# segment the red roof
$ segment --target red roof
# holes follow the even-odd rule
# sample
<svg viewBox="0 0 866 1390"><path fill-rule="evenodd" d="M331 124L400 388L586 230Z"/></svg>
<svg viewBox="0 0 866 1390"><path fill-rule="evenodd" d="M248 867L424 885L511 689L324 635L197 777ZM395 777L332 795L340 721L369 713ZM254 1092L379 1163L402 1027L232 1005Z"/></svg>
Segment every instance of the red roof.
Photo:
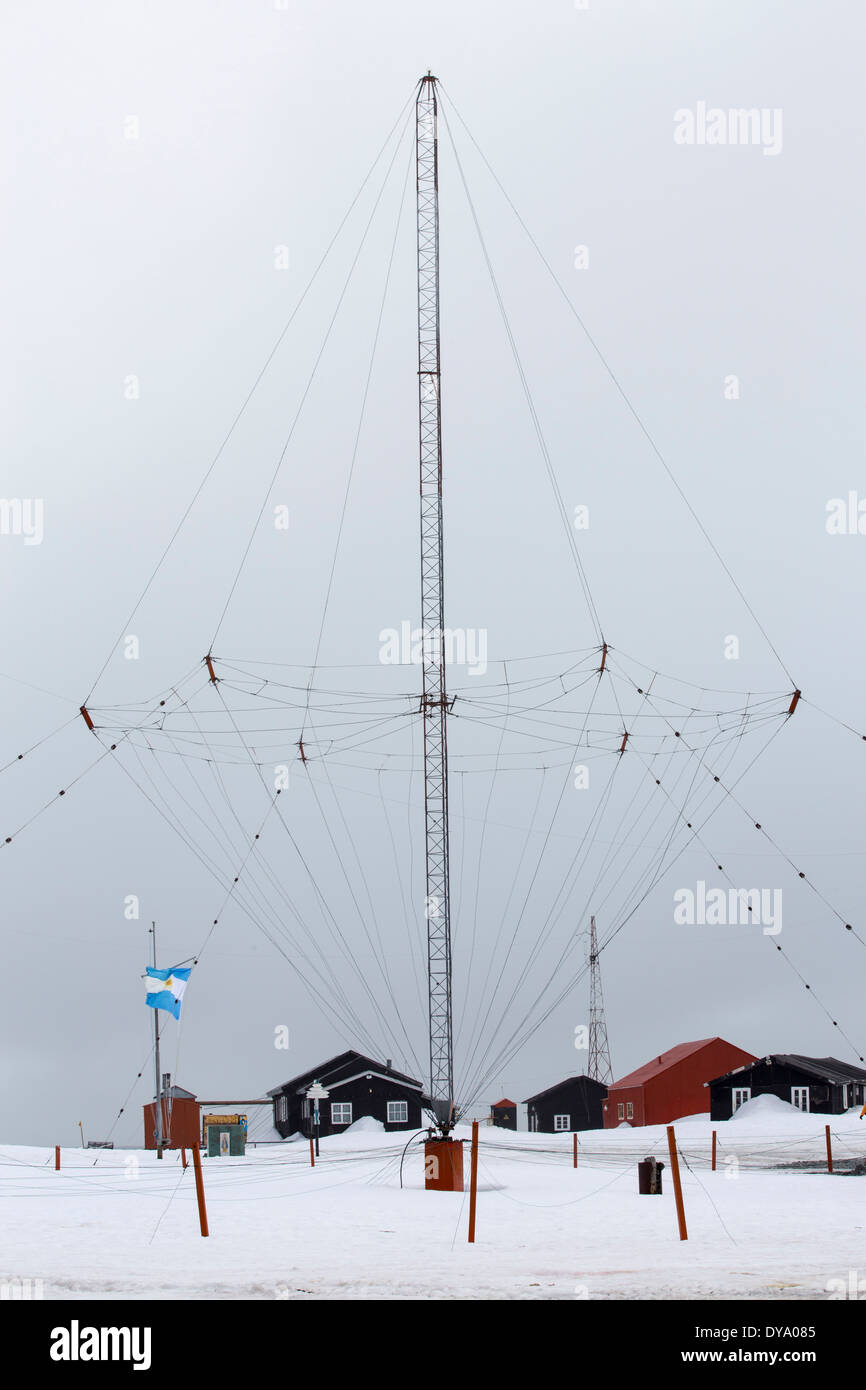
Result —
<svg viewBox="0 0 866 1390"><path fill-rule="evenodd" d="M496 1109L508 1107L511 1108L515 1108L515 1102L508 1099L502 1099L493 1104L492 1109Z"/></svg>
<svg viewBox="0 0 866 1390"><path fill-rule="evenodd" d="M713 1042L724 1042L719 1038L708 1038L701 1040L679 1044L613 1083L609 1090L633 1086L640 1086L676 1065L689 1056L701 1050Z"/></svg>

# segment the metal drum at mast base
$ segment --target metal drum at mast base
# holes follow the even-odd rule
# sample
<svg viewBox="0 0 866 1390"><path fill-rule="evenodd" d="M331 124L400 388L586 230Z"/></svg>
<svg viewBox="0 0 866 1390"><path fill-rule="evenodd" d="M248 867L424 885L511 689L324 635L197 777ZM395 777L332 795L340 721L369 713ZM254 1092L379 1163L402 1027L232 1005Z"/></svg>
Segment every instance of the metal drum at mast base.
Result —
<svg viewBox="0 0 866 1390"><path fill-rule="evenodd" d="M425 1158L425 1188L428 1190L464 1192L463 1159L463 1141L451 1139L426 1140L424 1148Z"/></svg>

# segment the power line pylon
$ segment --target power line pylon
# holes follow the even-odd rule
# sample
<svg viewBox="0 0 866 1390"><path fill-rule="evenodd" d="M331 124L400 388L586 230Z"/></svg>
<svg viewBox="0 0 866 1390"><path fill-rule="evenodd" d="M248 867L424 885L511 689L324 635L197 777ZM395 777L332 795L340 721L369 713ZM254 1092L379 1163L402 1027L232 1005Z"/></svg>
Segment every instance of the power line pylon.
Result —
<svg viewBox="0 0 866 1390"><path fill-rule="evenodd" d="M440 1132L447 1137L454 1123L449 854L446 667L444 644L444 604L439 281L438 149L436 79L429 73L421 80L416 105L416 153L419 417L420 459L422 672L422 703L424 748L425 827L430 1053L430 1099Z"/></svg>
<svg viewBox="0 0 866 1390"><path fill-rule="evenodd" d="M607 1085L613 1082L613 1076L604 1007L596 929L595 916L590 917L590 939L589 954L590 976L590 1008L588 1077Z"/></svg>

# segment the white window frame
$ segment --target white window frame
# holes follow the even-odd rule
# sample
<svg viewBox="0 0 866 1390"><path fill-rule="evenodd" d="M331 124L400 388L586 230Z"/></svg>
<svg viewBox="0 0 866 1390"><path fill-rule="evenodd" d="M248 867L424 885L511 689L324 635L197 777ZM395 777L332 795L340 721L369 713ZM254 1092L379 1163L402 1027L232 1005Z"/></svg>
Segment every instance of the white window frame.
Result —
<svg viewBox="0 0 866 1390"><path fill-rule="evenodd" d="M751 1089L747 1087L732 1087L732 1116L742 1105L751 1100Z"/></svg>
<svg viewBox="0 0 866 1390"><path fill-rule="evenodd" d="M277 1096L277 1113L276 1117L279 1122L286 1122L288 1118L288 1111L287 1098L285 1095Z"/></svg>
<svg viewBox="0 0 866 1390"><path fill-rule="evenodd" d="M634 1118L634 1103L630 1101L626 1103L626 1119L630 1120Z"/></svg>
<svg viewBox="0 0 866 1390"><path fill-rule="evenodd" d="M392 1124L397 1124L408 1123L408 1102L405 1100L389 1100L387 1103L387 1123ZM398 1107L402 1113L396 1115L391 1112Z"/></svg>
<svg viewBox="0 0 866 1390"><path fill-rule="evenodd" d="M623 1121L625 1118L625 1104L621 1102L617 1104L617 1115L618 1121Z"/></svg>
<svg viewBox="0 0 866 1390"><path fill-rule="evenodd" d="M331 1125L349 1126L352 1122L352 1102L331 1102ZM343 1116L343 1112L347 1112L347 1118ZM340 1112L340 1117L338 1118L337 1112Z"/></svg>
<svg viewBox="0 0 866 1390"><path fill-rule="evenodd" d="M570 1122L570 1114L555 1114L553 1118L554 1120L554 1132L569 1132L571 1127Z"/></svg>
<svg viewBox="0 0 866 1390"><path fill-rule="evenodd" d="M810 1108L809 1101L809 1086L791 1086L791 1104L805 1113L809 1113ZM796 1097L800 1096L805 1098L805 1104L800 1104Z"/></svg>

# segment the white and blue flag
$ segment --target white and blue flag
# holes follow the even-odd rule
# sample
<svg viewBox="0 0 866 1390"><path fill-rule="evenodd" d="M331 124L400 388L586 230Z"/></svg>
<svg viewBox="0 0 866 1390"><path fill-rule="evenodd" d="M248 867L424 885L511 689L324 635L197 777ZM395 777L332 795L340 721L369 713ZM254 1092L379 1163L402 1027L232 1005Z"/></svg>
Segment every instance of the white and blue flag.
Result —
<svg viewBox="0 0 866 1390"><path fill-rule="evenodd" d="M162 1009L171 1013L176 1020L180 1017L181 1002L192 967L163 970L155 967L146 967L146 1004L155 1009Z"/></svg>

